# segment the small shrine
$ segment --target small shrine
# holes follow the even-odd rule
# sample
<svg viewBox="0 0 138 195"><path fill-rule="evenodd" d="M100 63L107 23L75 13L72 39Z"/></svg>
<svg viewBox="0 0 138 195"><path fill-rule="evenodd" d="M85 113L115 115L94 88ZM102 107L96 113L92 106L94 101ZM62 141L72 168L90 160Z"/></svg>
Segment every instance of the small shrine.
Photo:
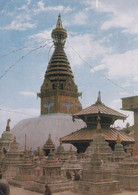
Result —
<svg viewBox="0 0 138 195"><path fill-rule="evenodd" d="M101 161L102 159L104 163L105 162L110 158L112 154L112 150L107 141L105 141L105 137L103 133L102 135L102 130L100 122L100 117L98 117L97 122L97 128L96 126L97 131L95 135L93 136L93 140L94 141L90 142L90 146L88 147L86 151L88 150L88 153L87 154L91 157L94 153L94 152L97 147L98 153L99 154Z"/></svg>
<svg viewBox="0 0 138 195"><path fill-rule="evenodd" d="M113 152L111 159L113 162L119 162L123 161L123 160L126 156L126 154L124 150L122 143L121 145L121 140L119 135L118 134L117 138L114 151Z"/></svg>
<svg viewBox="0 0 138 195"><path fill-rule="evenodd" d="M45 154L45 156L48 156L51 150L53 153L55 150L55 146L51 138L51 134L49 134L48 140L46 142L43 147L43 150Z"/></svg>
<svg viewBox="0 0 138 195"><path fill-rule="evenodd" d="M30 190L39 192L44 193L45 189L45 185L48 185L52 193L64 191L69 190L72 188L72 182L70 182L64 177L63 176L61 168L61 165L59 161L57 160L52 152L52 150L49 154L47 160L46 158L41 161L41 166L40 164L41 169L41 173L38 178L36 176L33 182L29 181L27 186L26 184L26 189L30 189ZM38 168L36 171L39 172Z"/></svg>
<svg viewBox="0 0 138 195"><path fill-rule="evenodd" d="M4 154L10 149L10 145L14 138L13 134L10 132L10 121L12 120L8 119L7 122L6 130L2 133L2 135L0 139L0 151L4 153Z"/></svg>
<svg viewBox="0 0 138 195"><path fill-rule="evenodd" d="M78 177L80 178L81 174L81 172L82 168L80 163L75 154L73 150L72 152L72 146L70 149L70 155L68 159L69 160L66 160L62 167L63 172L65 177L66 177L70 180L79 180Z"/></svg>
<svg viewBox="0 0 138 195"><path fill-rule="evenodd" d="M98 149L95 149L94 153L91 159L90 165L88 170L83 170L82 177L81 182L80 180L78 192L81 194L96 195L108 195L121 192L120 191L120 189L119 182L114 180L113 179L111 175L111 171L106 169L102 166L102 161L99 156L98 151Z"/></svg>
<svg viewBox="0 0 138 195"><path fill-rule="evenodd" d="M0 163L0 164L2 168L3 173L3 177L9 181L10 181L15 177L20 165L22 164L22 162L24 155L23 150L22 152L19 148L19 144L16 141L16 137L14 137L12 144L11 142L11 146L10 148L5 155L5 156Z"/></svg>
<svg viewBox="0 0 138 195"><path fill-rule="evenodd" d="M65 151L61 141L60 139L60 144L57 148L55 154L58 159L61 163L62 164L67 160L68 156L67 152Z"/></svg>
<svg viewBox="0 0 138 195"><path fill-rule="evenodd" d="M130 154L131 153L128 153L122 162L119 163L119 167L117 171L116 172L116 180L120 181L120 184L123 189L130 191L138 191L138 162L134 161L134 160Z"/></svg>
<svg viewBox="0 0 138 195"><path fill-rule="evenodd" d="M13 178L12 183L14 185L20 186L24 186L25 189L26 187L26 183L28 183L28 181L32 181L34 178L35 171L34 167L35 169L34 163L30 157L29 152L28 153L27 148L24 152L23 158L21 163L18 165L18 169L16 173L16 176Z"/></svg>
<svg viewBox="0 0 138 195"><path fill-rule="evenodd" d="M104 105L101 100L101 93L99 92L97 100L94 104L78 112L73 115L73 120L80 119L81 119L86 123L87 127L76 131L71 133L68 135L61 138L62 143L69 143L73 145L77 148L77 153L85 152L91 141L93 141L94 135L96 134L97 130L97 120L99 116L100 118L101 132L104 136L106 141L108 142L110 147L114 150L114 147L116 143L118 133L120 137L123 145L124 146L131 144L134 144L134 139L130 136L123 132L111 127L111 124L112 126L117 119L124 120L128 117L127 116Z"/></svg>

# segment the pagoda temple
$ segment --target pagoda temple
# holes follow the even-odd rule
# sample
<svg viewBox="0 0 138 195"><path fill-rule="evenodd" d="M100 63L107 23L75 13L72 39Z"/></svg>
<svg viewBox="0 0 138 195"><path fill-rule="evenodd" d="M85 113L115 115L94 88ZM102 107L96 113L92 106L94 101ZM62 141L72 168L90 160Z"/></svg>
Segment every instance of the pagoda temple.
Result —
<svg viewBox="0 0 138 195"><path fill-rule="evenodd" d="M64 50L64 46L66 41L67 35L67 31L63 28L60 14L59 14L56 26L55 30L54 28L51 34L55 48L54 52L51 58L46 71L44 81L41 87L41 92L37 94L41 99L41 115L52 113L63 113L72 114L82 109L81 105L78 98L82 94L78 92L78 90L77 86L74 82L74 77L68 60Z"/></svg>
<svg viewBox="0 0 138 195"><path fill-rule="evenodd" d="M109 144L109 145L113 150L116 143L117 136L119 135L123 145L124 146L131 144L134 144L134 139L128 135L114 128L109 127L114 124L115 121L119 119L124 120L128 117L127 116L116 111L104 105L101 100L101 96L100 92L99 92L97 100L94 104L78 112L73 115L73 120L78 119L82 119L87 125L87 127L81 128L81 129L71 133L68 135L61 138L62 143L70 143L74 145L77 149L77 153L85 152L86 148L90 145L90 142L93 141L93 137L94 135L97 131L97 119L98 121L100 116L101 133L105 136L105 140L110 143Z"/></svg>

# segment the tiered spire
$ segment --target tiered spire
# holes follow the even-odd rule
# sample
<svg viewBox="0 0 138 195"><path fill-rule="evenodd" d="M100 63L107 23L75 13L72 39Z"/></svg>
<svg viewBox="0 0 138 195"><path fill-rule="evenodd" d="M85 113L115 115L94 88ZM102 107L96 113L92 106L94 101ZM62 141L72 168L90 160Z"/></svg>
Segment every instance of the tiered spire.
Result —
<svg viewBox="0 0 138 195"><path fill-rule="evenodd" d="M53 40L54 46L55 47L54 52L49 62L45 75L44 83L41 87L41 91L42 92L37 95L42 99L41 104L41 114L58 113L70 113L68 114L74 113L80 110L81 109L81 105L78 99L78 98L81 94L82 93L78 93L78 89L75 83L74 82L74 78L69 61L68 60L66 54L64 50L64 46L66 41L67 35L67 31L63 28L61 19L61 15L59 14L56 26L56 28L52 30L51 36ZM65 98L65 102L63 101Z"/></svg>

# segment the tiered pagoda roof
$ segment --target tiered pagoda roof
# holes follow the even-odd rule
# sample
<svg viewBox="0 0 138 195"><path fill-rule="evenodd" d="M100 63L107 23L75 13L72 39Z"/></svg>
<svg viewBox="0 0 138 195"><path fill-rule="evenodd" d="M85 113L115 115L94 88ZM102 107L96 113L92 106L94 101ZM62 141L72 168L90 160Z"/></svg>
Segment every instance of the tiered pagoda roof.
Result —
<svg viewBox="0 0 138 195"><path fill-rule="evenodd" d="M82 119L86 124L88 126L81 129L71 133L68 135L61 138L62 143L70 143L77 147L77 148L82 147L83 153L93 139L93 137L97 132L97 121L100 117L101 131L104 136L105 136L105 140L109 142L109 144L113 149L116 142L117 136L119 135L123 145L128 145L126 144L134 143L134 138L130 136L123 132L111 127L117 119L125 120L127 117L127 116L104 105L101 100L101 96L100 91L98 97L98 98L95 104L91 105L91 106L80 111L73 115L73 121L76 119Z"/></svg>

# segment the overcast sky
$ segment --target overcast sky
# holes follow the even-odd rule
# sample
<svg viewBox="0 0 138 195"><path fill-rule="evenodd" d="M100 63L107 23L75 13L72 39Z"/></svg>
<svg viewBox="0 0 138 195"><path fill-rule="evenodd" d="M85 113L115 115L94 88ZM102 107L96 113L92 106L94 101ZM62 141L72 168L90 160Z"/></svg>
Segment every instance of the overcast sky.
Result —
<svg viewBox="0 0 138 195"><path fill-rule="evenodd" d="M4 131L7 119L11 117L11 127L24 118L39 116L40 110L40 99L37 100L36 93L40 91L40 87L43 81L46 69L53 50L51 39L51 31L55 26L59 12L61 14L63 26L68 31L68 38L65 46L65 50L71 65L75 78L75 82L78 86L79 91L83 93L81 101L83 108L95 103L99 90L101 91L102 99L104 104L125 114L129 115L127 120L133 125L133 116L131 112L120 111L121 105L121 98L136 95L138 95L138 6L137 0L86 0L76 0L70 1L62 0L58 1L52 0L39 1L35 0L1 0L0 4L0 90L0 134ZM118 122L116 125L125 126L124 122ZM47 46L39 48L48 42Z"/></svg>

